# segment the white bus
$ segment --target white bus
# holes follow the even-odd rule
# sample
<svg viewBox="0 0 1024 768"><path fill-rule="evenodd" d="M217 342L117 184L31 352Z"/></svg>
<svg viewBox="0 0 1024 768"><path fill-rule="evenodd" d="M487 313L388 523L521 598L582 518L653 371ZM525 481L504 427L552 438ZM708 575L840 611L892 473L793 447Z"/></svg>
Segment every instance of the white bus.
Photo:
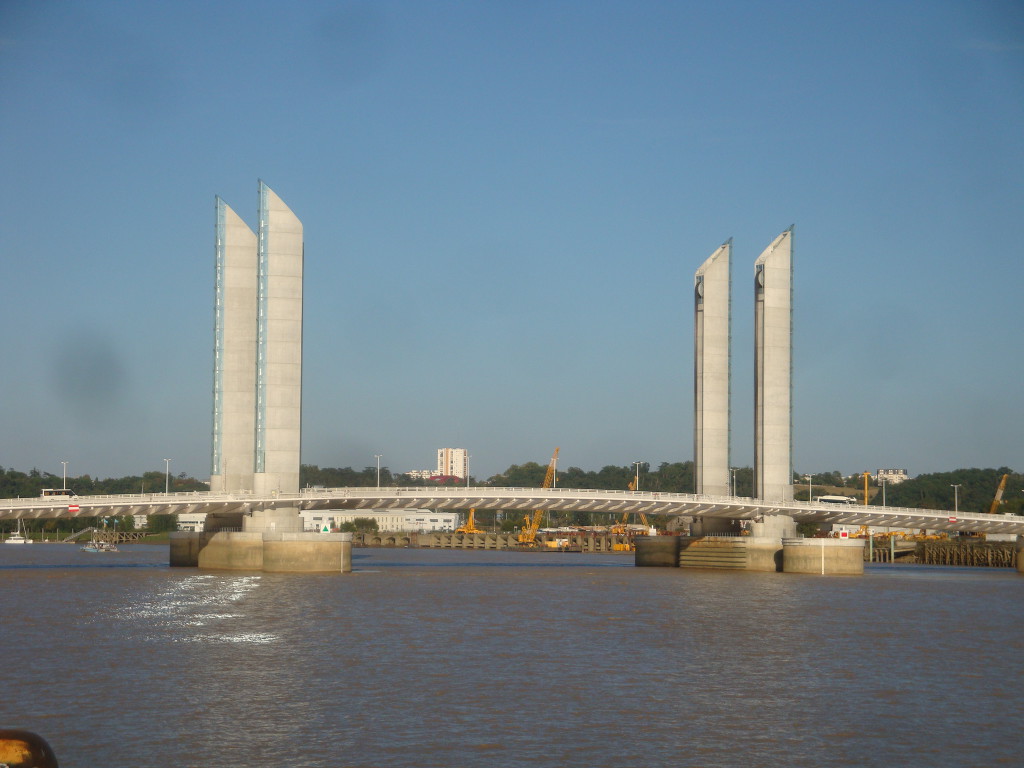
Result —
<svg viewBox="0 0 1024 768"><path fill-rule="evenodd" d="M77 495L71 489L41 489L41 498L70 498Z"/></svg>
<svg viewBox="0 0 1024 768"><path fill-rule="evenodd" d="M823 495L816 497L815 501L819 503L840 504L855 504L856 500L854 497L834 495Z"/></svg>

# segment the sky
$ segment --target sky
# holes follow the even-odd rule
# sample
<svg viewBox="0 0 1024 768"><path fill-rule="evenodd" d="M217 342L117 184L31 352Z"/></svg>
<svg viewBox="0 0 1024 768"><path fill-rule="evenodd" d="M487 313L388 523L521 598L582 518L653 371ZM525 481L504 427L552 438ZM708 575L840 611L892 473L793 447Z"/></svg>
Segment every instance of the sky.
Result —
<svg viewBox="0 0 1024 768"><path fill-rule="evenodd" d="M529 460L545 465L558 445L560 468L686 461L693 458L693 275L723 241L733 237L732 464L753 465L753 263L790 224L794 228L793 465L798 473L906 468L911 475L970 467L1024 468L1024 361L1024 6L1015 1L847 2L421 2L41 2L0 1L0 467L111 478L165 469L207 479L211 453L214 198L218 194L255 229L257 180L263 179L303 221L305 236L302 462L326 467L383 465L396 473L434 467L438 447L468 448L472 476L482 479Z"/></svg>

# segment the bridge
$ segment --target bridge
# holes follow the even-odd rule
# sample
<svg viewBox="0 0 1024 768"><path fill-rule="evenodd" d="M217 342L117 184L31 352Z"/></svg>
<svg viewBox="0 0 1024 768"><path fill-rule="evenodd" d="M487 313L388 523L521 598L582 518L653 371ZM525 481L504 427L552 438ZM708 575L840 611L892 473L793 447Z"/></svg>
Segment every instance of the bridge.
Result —
<svg viewBox="0 0 1024 768"><path fill-rule="evenodd" d="M281 507L305 510L342 509L397 509L420 508L444 510L492 509L524 512L537 509L565 512L590 512L619 516L629 513L753 520L769 515L787 515L800 522L924 529L948 532L971 532L1024 535L1024 515L995 515L954 511L794 501L772 502L752 498L671 493L557 488L435 487L381 488L353 488L307 488L296 494L210 493L206 492L135 494L64 498L0 499L0 520L21 518L25 519L225 512L244 512Z"/></svg>

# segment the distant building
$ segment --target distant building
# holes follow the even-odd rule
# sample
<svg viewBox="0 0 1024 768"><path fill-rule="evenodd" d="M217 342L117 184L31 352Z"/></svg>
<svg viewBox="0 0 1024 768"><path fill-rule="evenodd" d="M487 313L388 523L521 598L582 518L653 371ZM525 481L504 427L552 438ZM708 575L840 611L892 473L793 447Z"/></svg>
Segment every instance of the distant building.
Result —
<svg viewBox="0 0 1024 768"><path fill-rule="evenodd" d="M331 510L300 510L300 518L301 516L304 531L329 532L337 526L334 520L335 511Z"/></svg>
<svg viewBox="0 0 1024 768"><path fill-rule="evenodd" d="M322 531L324 525L334 529L347 522L353 522L356 518L371 519L376 521L380 531L407 532L433 532L454 531L459 524L459 514L454 512L441 512L425 509L385 510L369 509L359 510L317 510L300 512L307 530L315 530Z"/></svg>
<svg viewBox="0 0 1024 768"><path fill-rule="evenodd" d="M906 469L878 469L875 476L875 481L879 483L884 482L889 485L894 485L906 481L909 477Z"/></svg>
<svg viewBox="0 0 1024 768"><path fill-rule="evenodd" d="M444 448L438 449L437 456L437 463L436 476L452 476L464 479L468 477L469 469L469 455L467 449L457 448Z"/></svg>
<svg viewBox="0 0 1024 768"><path fill-rule="evenodd" d="M203 531L207 513L178 513L178 519L177 530L182 531L200 532Z"/></svg>
<svg viewBox="0 0 1024 768"><path fill-rule="evenodd" d="M424 480L428 480L435 474L433 470L425 469L423 470L411 470L405 473L409 477L412 479Z"/></svg>

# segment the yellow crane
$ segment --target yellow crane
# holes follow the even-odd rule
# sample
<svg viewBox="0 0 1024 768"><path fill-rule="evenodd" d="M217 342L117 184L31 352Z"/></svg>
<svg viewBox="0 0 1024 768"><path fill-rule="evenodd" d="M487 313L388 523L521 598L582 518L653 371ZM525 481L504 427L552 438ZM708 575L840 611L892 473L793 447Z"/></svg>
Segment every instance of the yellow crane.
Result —
<svg viewBox="0 0 1024 768"><path fill-rule="evenodd" d="M616 535L626 535L629 512L624 512L621 520L613 524L609 528L609 533Z"/></svg>
<svg viewBox="0 0 1024 768"><path fill-rule="evenodd" d="M475 508L471 508L467 520L465 524L456 529L455 533L466 534L486 533L483 529L477 528L475 524Z"/></svg>
<svg viewBox="0 0 1024 768"><path fill-rule="evenodd" d="M1001 479L994 497L989 509L989 514L997 514L1001 503L1002 503L1002 498L1009 475L1008 474L1004 474Z"/></svg>
<svg viewBox="0 0 1024 768"><path fill-rule="evenodd" d="M536 535L539 529L544 513L543 509L534 510L533 516L527 515L524 518L524 525L517 539L519 544L525 546L536 546ZM552 487L554 480L557 463L557 459L560 448L556 447L550 462L543 483L541 487L546 489Z"/></svg>

